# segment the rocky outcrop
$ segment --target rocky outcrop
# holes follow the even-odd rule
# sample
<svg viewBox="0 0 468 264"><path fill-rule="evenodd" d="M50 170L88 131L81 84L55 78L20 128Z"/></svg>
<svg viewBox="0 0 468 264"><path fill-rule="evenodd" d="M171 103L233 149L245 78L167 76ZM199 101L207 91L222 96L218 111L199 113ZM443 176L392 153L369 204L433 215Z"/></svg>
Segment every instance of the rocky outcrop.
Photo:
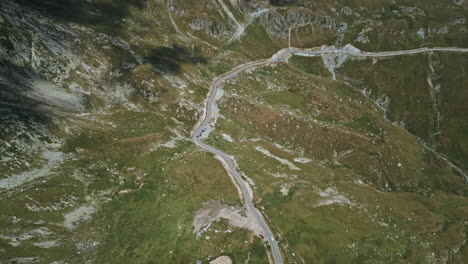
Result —
<svg viewBox="0 0 468 264"><path fill-rule="evenodd" d="M206 18L196 18L189 24L190 28L196 31L199 31L213 38L219 39L223 39L230 36L234 33L234 30L233 30L224 24L218 21L213 21Z"/></svg>
<svg viewBox="0 0 468 264"><path fill-rule="evenodd" d="M313 28L326 29L334 29L336 25L335 19L329 16L325 15L318 14L309 9L301 8L299 9L288 9L285 13L272 10L262 15L260 18L261 25L264 27L269 34L275 37L284 39L288 37L290 28L292 30L297 30L303 28L308 28L315 29Z"/></svg>

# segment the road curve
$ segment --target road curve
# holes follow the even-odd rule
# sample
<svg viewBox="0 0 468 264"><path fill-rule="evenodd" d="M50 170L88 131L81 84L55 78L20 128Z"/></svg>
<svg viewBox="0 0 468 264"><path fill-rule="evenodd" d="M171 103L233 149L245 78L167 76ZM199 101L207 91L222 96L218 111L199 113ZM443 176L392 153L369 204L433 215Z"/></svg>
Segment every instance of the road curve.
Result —
<svg viewBox="0 0 468 264"><path fill-rule="evenodd" d="M191 140L198 146L216 155L221 161L230 174L234 177L243 195L247 209L256 219L264 231L265 237L271 247L273 258L275 264L282 264L283 260L279 248L278 243L269 227L261 214L253 205L252 198L246 183L242 178L233 160L225 153L203 142L203 139L207 138L210 132L215 126L217 116L216 109L217 95L220 87L228 80L236 77L243 72L254 67L270 64L285 62L293 55L302 56L315 56L327 54L339 54L357 57L386 57L417 54L435 52L459 52L468 53L468 49L460 48L445 48L441 47L433 48L422 48L410 50L381 52L363 52L356 49L337 48L324 46L319 48L307 49L289 48L280 50L269 59L254 61L239 65L230 71L223 74L215 78L211 86L205 103L204 114L202 115L192 131Z"/></svg>

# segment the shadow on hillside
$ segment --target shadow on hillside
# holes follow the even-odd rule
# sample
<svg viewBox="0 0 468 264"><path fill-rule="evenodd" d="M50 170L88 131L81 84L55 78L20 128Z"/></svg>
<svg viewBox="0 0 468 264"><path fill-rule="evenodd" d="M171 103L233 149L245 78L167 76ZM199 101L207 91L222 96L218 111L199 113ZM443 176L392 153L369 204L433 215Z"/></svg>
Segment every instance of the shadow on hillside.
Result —
<svg viewBox="0 0 468 264"><path fill-rule="evenodd" d="M269 4L275 6L286 6L295 5L299 3L299 0L269 0Z"/></svg>
<svg viewBox="0 0 468 264"><path fill-rule="evenodd" d="M40 107L40 103L29 99L24 95L31 91L28 83L35 75L35 73L29 70L17 66L5 60L0 60L0 131L5 131L5 127L13 120L19 121L24 124L29 124L33 120L45 124L49 123L50 119L44 109ZM10 135L0 134L0 139Z"/></svg>
<svg viewBox="0 0 468 264"><path fill-rule="evenodd" d="M31 7L35 9L49 14L55 17L59 20L81 24L95 27L98 30L107 33L117 33L121 27L121 20L129 15L130 8L144 8L147 0L62 0L16 0L17 3Z"/></svg>
<svg viewBox="0 0 468 264"><path fill-rule="evenodd" d="M145 57L146 61L156 68L159 72L169 74L179 74L181 70L182 64L205 64L209 61L204 57L199 55L199 50L197 49L189 50L184 47L177 45L173 45L169 47L160 47L154 48L149 51Z"/></svg>

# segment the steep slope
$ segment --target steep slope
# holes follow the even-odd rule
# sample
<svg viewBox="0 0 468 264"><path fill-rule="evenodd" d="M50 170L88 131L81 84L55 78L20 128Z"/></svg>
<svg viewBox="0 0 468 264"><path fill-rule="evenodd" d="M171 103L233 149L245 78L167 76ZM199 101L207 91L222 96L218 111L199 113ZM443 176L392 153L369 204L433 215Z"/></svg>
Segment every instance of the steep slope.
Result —
<svg viewBox="0 0 468 264"><path fill-rule="evenodd" d="M349 61L339 70L340 78L346 80L354 86L360 88L374 100L380 102L381 106L385 109L387 118L403 127L419 138L430 147L448 157L466 172L468 168L468 150L466 140L466 106L465 102L468 96L465 89L468 82L466 74L467 68L467 56L451 54L436 53L427 55L402 58L396 58L373 61L369 60Z"/></svg>
<svg viewBox="0 0 468 264"><path fill-rule="evenodd" d="M196 38L186 39L173 28L165 2L152 2L126 6L124 12L97 15L88 13L96 11L108 12L106 5L86 5L77 13L60 13L68 6L51 6L52 1L39 5L33 3L1 1L1 59L1 86L1 156L0 201L1 207L0 262L50 262L147 263L153 261L191 262L213 258L226 251L238 262L250 257L243 253L252 251L251 257L266 260L266 252L259 240L244 226L239 227L223 221L215 222L194 235L193 218L206 201L218 200L233 206L241 206L236 190L222 168L213 157L199 150L188 141L190 131L202 110L202 104L211 79L221 64L230 61L229 57L213 57L219 53L215 48ZM90 18L82 19L81 14L88 14ZM232 241L229 245L217 241Z"/></svg>
<svg viewBox="0 0 468 264"><path fill-rule="evenodd" d="M421 145L415 137L384 119L384 113L358 90L342 83L317 76L323 69L308 75L286 66L262 67L224 86L225 94L220 104L222 117L209 143L237 158L241 171L254 182L258 196L257 203L277 229L285 258L292 262L317 263L336 262L340 263L366 261L377 262L413 262L436 263L466 257L465 239L466 235L465 220L467 186L464 178L444 160ZM300 67L313 63L321 65L321 60L314 58L307 62L293 58L293 65ZM449 202L453 211L439 211Z"/></svg>

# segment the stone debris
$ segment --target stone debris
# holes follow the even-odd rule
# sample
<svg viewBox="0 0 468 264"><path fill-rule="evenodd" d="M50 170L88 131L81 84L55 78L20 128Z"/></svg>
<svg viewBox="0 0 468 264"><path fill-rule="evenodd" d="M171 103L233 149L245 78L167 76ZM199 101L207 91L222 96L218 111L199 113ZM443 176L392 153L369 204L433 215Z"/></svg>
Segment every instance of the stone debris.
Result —
<svg viewBox="0 0 468 264"><path fill-rule="evenodd" d="M96 212L96 208L92 206L80 206L73 211L64 215L64 221L63 226L70 230L75 230L78 226L79 222L85 221L91 219L91 216Z"/></svg>
<svg viewBox="0 0 468 264"><path fill-rule="evenodd" d="M259 146L258 145L255 149L260 152L267 156L275 159L281 163L282 164L287 166L292 170L302 170L296 166L291 162L288 160L278 157L274 155L269 151Z"/></svg>
<svg viewBox="0 0 468 264"><path fill-rule="evenodd" d="M340 193L339 192L337 188L333 187L329 187L322 191L317 192L321 198L321 199L318 204L318 207L323 206L335 204L340 205L349 205L351 206L355 204L347 198L347 197Z"/></svg>

